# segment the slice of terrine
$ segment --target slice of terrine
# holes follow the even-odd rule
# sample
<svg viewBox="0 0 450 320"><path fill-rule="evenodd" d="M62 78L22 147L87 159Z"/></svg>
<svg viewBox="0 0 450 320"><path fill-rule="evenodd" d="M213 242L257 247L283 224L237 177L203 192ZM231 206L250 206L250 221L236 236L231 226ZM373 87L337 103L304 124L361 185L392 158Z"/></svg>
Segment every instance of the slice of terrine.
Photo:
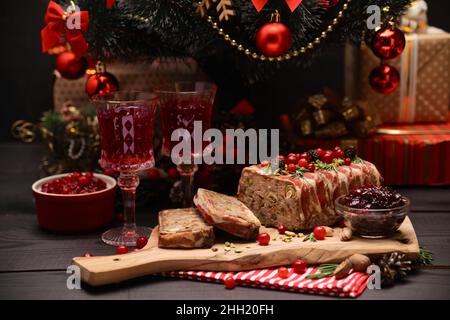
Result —
<svg viewBox="0 0 450 320"><path fill-rule="evenodd" d="M234 197L228 196L208 190L199 188L194 198L194 202L204 219L210 224L226 232L238 237L250 240L255 239L259 233L259 230L261 223L247 206Z"/></svg>
<svg viewBox="0 0 450 320"><path fill-rule="evenodd" d="M265 170L255 166L246 167L242 172L238 190L238 198L256 215L263 225L277 227L282 223L288 230L304 230L313 228L320 225L331 225L336 223L339 219L334 210L334 200L341 195L348 193L351 189L369 184L377 186L382 182L380 174L374 165L363 160L361 163L338 167L334 170L317 170L312 173L304 173L302 177L287 175L279 175L267 174Z"/></svg>
<svg viewBox="0 0 450 320"><path fill-rule="evenodd" d="M212 226L207 224L196 209L192 208L186 209L172 209L159 212L159 247L166 248L200 248L211 247L214 243L214 231Z"/></svg>

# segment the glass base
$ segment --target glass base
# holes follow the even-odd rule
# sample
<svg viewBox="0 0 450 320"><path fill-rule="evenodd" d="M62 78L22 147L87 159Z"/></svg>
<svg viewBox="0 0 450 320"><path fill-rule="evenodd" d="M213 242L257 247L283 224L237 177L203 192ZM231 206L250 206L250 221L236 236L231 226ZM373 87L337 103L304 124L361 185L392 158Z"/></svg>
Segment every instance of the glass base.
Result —
<svg viewBox="0 0 450 320"><path fill-rule="evenodd" d="M107 231L102 234L102 241L109 245L116 246L124 245L125 246L136 246L136 242L137 238L142 237L149 238L151 233L153 229L148 227L137 226L134 230L125 229L122 227L114 228Z"/></svg>

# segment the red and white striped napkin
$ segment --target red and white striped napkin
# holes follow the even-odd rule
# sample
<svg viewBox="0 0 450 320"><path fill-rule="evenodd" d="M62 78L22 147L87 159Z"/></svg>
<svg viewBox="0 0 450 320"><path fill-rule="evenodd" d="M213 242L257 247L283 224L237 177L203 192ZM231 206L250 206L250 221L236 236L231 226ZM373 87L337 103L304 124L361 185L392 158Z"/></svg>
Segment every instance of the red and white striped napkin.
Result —
<svg viewBox="0 0 450 320"><path fill-rule="evenodd" d="M193 271L176 271L163 273L164 276L217 283L223 283L223 280L228 277L234 277L237 285L247 286L261 288L274 289L305 293L334 296L343 297L357 297L363 293L367 283L368 275L360 272L354 272L350 274L345 278L338 280L333 276L320 279L307 279L306 276L318 272L317 268L308 268L304 274L296 274L289 267L290 276L285 279L279 277L277 268L271 269L263 269L248 271L234 272L215 272Z"/></svg>

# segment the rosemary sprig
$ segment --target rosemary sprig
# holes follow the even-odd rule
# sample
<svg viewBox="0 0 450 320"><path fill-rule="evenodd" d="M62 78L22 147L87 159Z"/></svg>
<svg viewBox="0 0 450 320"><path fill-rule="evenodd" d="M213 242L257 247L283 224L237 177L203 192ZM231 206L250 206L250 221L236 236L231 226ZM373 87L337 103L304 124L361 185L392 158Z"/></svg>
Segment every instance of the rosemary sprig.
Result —
<svg viewBox="0 0 450 320"><path fill-rule="evenodd" d="M352 161L354 164L359 164L364 162L364 160L356 156Z"/></svg>
<svg viewBox="0 0 450 320"><path fill-rule="evenodd" d="M317 240L315 237L313 232L309 233L308 236L307 234L303 240L303 242L309 241L314 242L318 241Z"/></svg>
<svg viewBox="0 0 450 320"><path fill-rule="evenodd" d="M332 276L334 273L338 265L339 264L322 264L317 268L318 270L318 272L306 276L307 279L320 279L326 277Z"/></svg>
<svg viewBox="0 0 450 320"><path fill-rule="evenodd" d="M417 264L420 265L431 265L433 260L433 253L426 249L422 247L420 247L420 252L419 256L416 261Z"/></svg>

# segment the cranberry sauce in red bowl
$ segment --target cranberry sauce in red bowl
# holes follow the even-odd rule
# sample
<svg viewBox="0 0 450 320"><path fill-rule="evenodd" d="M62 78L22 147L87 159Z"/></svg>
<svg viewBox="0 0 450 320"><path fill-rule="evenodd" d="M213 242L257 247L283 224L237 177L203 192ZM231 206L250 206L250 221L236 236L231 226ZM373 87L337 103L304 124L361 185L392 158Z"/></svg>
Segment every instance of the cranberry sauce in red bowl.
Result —
<svg viewBox="0 0 450 320"><path fill-rule="evenodd" d="M38 222L42 228L53 232L70 234L90 232L99 229L112 222L114 211L114 205L116 181L109 176L87 172L83 173L74 172L74 173L56 175L44 178L37 181L32 185L32 189L36 207Z"/></svg>
<svg viewBox="0 0 450 320"><path fill-rule="evenodd" d="M356 189L347 194L340 197L335 200L335 207L337 214L344 218L346 226L350 227L355 233L363 237L370 238L378 238L387 237L395 233L403 222L410 209L410 200L386 186L364 186Z"/></svg>

